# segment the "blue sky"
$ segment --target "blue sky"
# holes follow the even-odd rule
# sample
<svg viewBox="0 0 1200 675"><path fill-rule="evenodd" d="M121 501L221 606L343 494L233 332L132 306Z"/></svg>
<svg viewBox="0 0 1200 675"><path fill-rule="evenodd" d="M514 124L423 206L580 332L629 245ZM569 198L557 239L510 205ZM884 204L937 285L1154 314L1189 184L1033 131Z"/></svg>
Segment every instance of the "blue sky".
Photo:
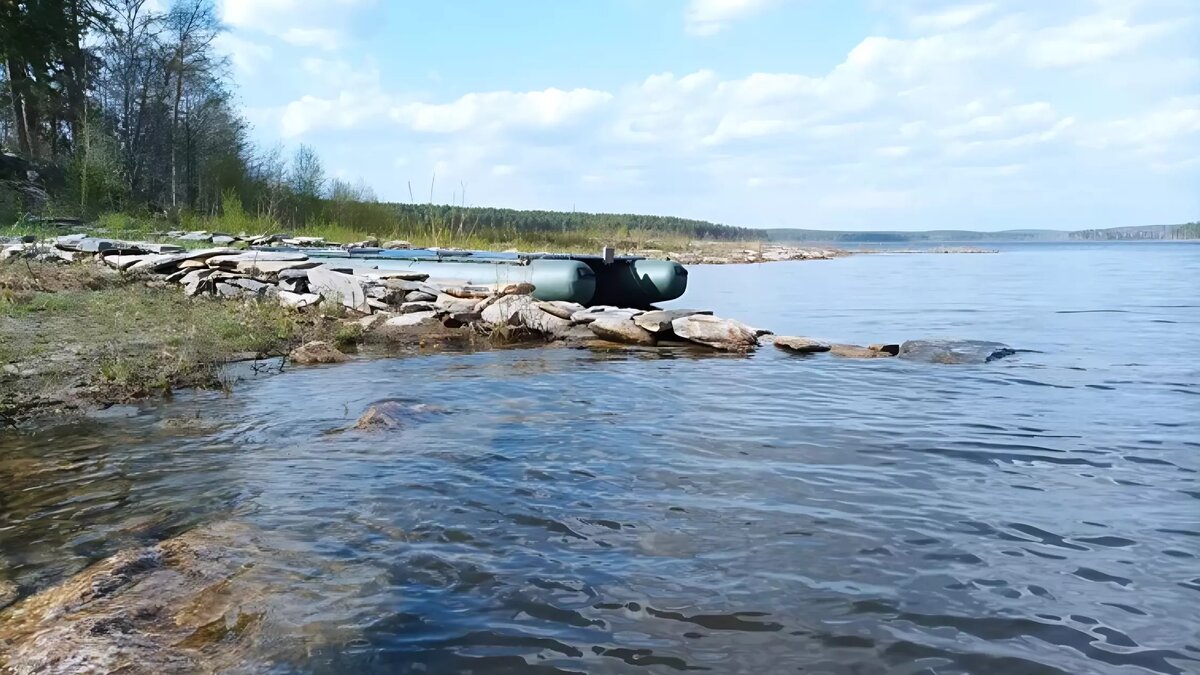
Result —
<svg viewBox="0 0 1200 675"><path fill-rule="evenodd" d="M230 56L241 102L259 144L317 148L330 174L371 185L383 200L427 199L435 175L434 201L474 205L675 215L745 226L856 229L932 229L1081 228L1200 220L1200 4L1192 0L1003 0L955 3L932 0L583 0L389 2L384 0L218 0L227 31L219 45Z"/></svg>

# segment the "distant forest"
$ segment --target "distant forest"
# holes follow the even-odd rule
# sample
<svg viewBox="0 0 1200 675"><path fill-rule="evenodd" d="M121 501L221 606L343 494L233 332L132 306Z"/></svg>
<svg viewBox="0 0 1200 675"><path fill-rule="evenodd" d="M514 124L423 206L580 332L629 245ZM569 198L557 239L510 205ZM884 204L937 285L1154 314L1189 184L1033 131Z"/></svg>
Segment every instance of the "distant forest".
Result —
<svg viewBox="0 0 1200 675"><path fill-rule="evenodd" d="M938 230L907 232L901 231L878 231L858 232L827 230L783 229L764 229L768 240L780 242L876 243L908 242L919 243L948 242L1021 242L1085 240L1091 241L1146 240L1177 240L1200 239L1200 222L1192 222L1187 224L1139 226L1071 231L1033 229L986 232L963 230Z"/></svg>
<svg viewBox="0 0 1200 675"><path fill-rule="evenodd" d="M470 228L482 230L515 230L532 233L562 233L576 231L610 232L619 238L633 231L645 231L698 240L736 241L762 239L761 230L716 224L712 222L668 216L551 211L443 205L394 203L388 205L405 218L432 217L439 220L451 221L465 221Z"/></svg>

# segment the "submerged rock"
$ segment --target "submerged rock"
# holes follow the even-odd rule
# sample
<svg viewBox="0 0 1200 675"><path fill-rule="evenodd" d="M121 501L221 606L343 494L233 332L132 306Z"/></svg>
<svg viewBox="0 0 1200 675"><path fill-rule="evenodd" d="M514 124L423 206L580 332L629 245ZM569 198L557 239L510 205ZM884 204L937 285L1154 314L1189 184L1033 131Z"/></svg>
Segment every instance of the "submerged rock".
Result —
<svg viewBox="0 0 1200 675"><path fill-rule="evenodd" d="M932 339L906 341L899 347L898 358L945 364L979 364L986 363L1015 354L1016 350L1002 343L972 340Z"/></svg>
<svg viewBox="0 0 1200 675"><path fill-rule="evenodd" d="M838 344L831 345L830 353L836 356L847 358L857 358L861 359L880 358L890 358L892 355L886 352L872 349L856 345Z"/></svg>
<svg viewBox="0 0 1200 675"><path fill-rule="evenodd" d="M93 565L64 581L0 611L0 671L16 674L120 673L130 675L188 672L216 672L245 671L255 659L246 653L257 640L272 597L268 587L252 573L256 565L286 553L264 550L253 531L237 523L226 522L209 525L146 548L122 551Z"/></svg>
<svg viewBox="0 0 1200 675"><path fill-rule="evenodd" d="M804 337L782 336L778 336L773 341L775 346L779 348L798 353L805 354L827 352L831 350L831 345L827 343Z"/></svg>
<svg viewBox="0 0 1200 675"><path fill-rule="evenodd" d="M348 361L349 357L326 342L320 341L313 341L295 349L289 354L289 359L294 363L307 365L314 364L337 363Z"/></svg>
<svg viewBox="0 0 1200 675"><path fill-rule="evenodd" d="M409 422L431 414L437 414L445 412L440 408L421 403L416 403L395 399L388 399L375 402L369 406L356 422L352 429L363 431L373 431L394 430L402 428Z"/></svg>
<svg viewBox="0 0 1200 675"><path fill-rule="evenodd" d="M756 330L738 321L705 315L692 315L676 319L672 323L672 329L677 336L687 340L725 351L744 351L757 347L758 335Z"/></svg>

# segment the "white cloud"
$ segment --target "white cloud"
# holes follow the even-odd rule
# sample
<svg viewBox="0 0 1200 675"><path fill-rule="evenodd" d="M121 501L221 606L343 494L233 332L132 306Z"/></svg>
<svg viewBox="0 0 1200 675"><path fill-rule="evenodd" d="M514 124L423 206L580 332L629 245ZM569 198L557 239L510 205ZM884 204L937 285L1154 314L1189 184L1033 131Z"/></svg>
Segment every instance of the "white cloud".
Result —
<svg viewBox="0 0 1200 675"><path fill-rule="evenodd" d="M1037 32L1030 41L1027 54L1031 64L1040 68L1057 68L1087 65L1107 60L1133 51L1171 29L1167 23L1130 24L1126 19L1102 14L1098 14L1081 18L1063 26L1048 28Z"/></svg>
<svg viewBox="0 0 1200 675"><path fill-rule="evenodd" d="M217 51L227 55L235 68L242 73L252 74L258 71L259 66L271 58L273 51L270 46L258 43L230 33L226 32L218 35L213 42Z"/></svg>
<svg viewBox="0 0 1200 675"><path fill-rule="evenodd" d="M700 36L709 36L718 33L729 23L754 13L773 3L773 0L690 0L685 12L685 28L689 34Z"/></svg>
<svg viewBox="0 0 1200 675"><path fill-rule="evenodd" d="M710 69L650 75L607 90L589 87L461 92L438 96L387 90L376 67L309 55L298 63L313 91L271 111L279 132L290 139L337 131L339 140L361 133L366 155L393 148L404 164L387 159L381 173L394 187L398 168L427 183L433 173L448 199L460 180L469 182L472 203L570 209L576 197L596 201L578 208L673 213L753 226L879 226L880 215L924 225L939 208L959 217L1020 203L1046 204L1044 185L1053 184L1059 197L1046 208L1086 199L1104 181L1141 172L1196 172L1200 146L1200 97L1178 94L1198 90L1195 57L1166 77L1136 77L1161 72L1160 64L1180 63L1182 50L1160 14L1136 19L1127 0L1072 0L1084 13L1029 3L1017 11L1002 3L938 8L920 13L896 9L898 32L863 37L835 66L816 72L720 72ZM693 3L692 27L708 34L770 3ZM783 222L800 202L808 220Z"/></svg>
<svg viewBox="0 0 1200 675"><path fill-rule="evenodd" d="M407 102L381 91L376 83L359 82L332 98L304 96L286 105L279 113L281 133L286 137L294 137L325 129L345 129L393 124L415 132L437 134L465 133L474 135L526 130L545 131L569 125L608 103L612 97L611 93L583 88L566 91L554 88L538 91L469 93L447 103ZM330 64L319 60L305 61L305 68L321 73Z"/></svg>
<svg viewBox="0 0 1200 675"><path fill-rule="evenodd" d="M923 14L912 17L909 22L912 27L919 30L925 30L942 31L956 29L978 21L996 10L996 5L988 3L950 7L940 11L928 14Z"/></svg>
<svg viewBox="0 0 1200 675"><path fill-rule="evenodd" d="M219 0L221 20L227 25L239 31L248 31L266 34L293 45L331 50L339 48L356 26L362 12L374 6L376 0Z"/></svg>

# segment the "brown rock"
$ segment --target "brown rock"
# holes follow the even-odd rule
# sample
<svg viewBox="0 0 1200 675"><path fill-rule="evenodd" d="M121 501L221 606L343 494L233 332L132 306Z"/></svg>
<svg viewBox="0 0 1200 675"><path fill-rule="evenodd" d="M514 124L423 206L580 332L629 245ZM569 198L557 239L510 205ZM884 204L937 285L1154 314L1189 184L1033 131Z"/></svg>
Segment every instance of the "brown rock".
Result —
<svg viewBox="0 0 1200 675"><path fill-rule="evenodd" d="M756 330L738 321L703 315L692 315L675 319L672 323L672 329L678 337L724 351L746 351L757 346L758 336Z"/></svg>
<svg viewBox="0 0 1200 675"><path fill-rule="evenodd" d="M779 336L774 339L775 346L782 349L803 354L807 354L823 352L827 352L831 350L830 344L804 337L783 336Z"/></svg>
<svg viewBox="0 0 1200 675"><path fill-rule="evenodd" d="M900 350L900 344L873 344L866 347L869 349L880 352L884 352L891 356L895 356L899 354Z"/></svg>
<svg viewBox="0 0 1200 675"><path fill-rule="evenodd" d="M836 356L847 358L858 358L862 359L877 358L887 358L893 356L887 352L874 350L869 348L855 345L837 344L833 344L830 349L830 353Z"/></svg>
<svg viewBox="0 0 1200 675"><path fill-rule="evenodd" d="M295 349L289 354L289 358L293 363L307 365L314 364L337 363L348 361L349 357L326 342L320 341L313 341Z"/></svg>
<svg viewBox="0 0 1200 675"><path fill-rule="evenodd" d="M654 346L658 343L655 335L634 323L633 317L621 316L607 316L601 315L588 325L589 329L597 336L603 339L621 343L649 346Z"/></svg>

